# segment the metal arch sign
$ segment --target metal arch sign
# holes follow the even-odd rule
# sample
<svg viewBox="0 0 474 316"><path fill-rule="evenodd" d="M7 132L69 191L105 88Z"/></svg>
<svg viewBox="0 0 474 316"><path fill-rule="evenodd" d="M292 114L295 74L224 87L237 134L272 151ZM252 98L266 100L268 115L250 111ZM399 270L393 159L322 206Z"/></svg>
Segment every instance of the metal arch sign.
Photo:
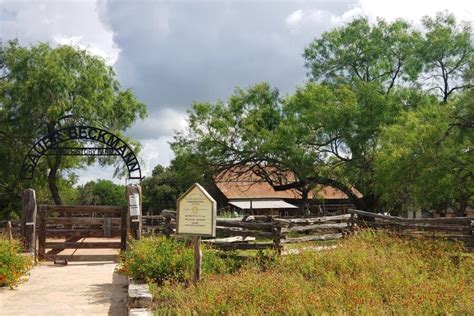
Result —
<svg viewBox="0 0 474 316"><path fill-rule="evenodd" d="M45 136L40 139L31 147L23 161L20 176L24 179L32 179L34 176L35 167L42 156L47 155L63 155L86 156L120 156L123 160L127 167L130 179L142 179L140 165L136 156L128 144L116 135L100 128L89 126L72 126L56 130L50 134ZM98 142L107 145L104 147L57 147L57 145L70 140L80 140Z"/></svg>

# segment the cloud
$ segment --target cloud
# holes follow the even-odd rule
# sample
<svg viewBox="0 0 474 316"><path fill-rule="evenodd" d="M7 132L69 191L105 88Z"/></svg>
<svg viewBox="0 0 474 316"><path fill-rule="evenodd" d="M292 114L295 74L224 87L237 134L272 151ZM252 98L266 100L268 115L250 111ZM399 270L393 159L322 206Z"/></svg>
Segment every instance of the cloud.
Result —
<svg viewBox="0 0 474 316"><path fill-rule="evenodd" d="M292 27L299 24L303 17L303 10L299 9L290 14L286 19L286 23L291 27Z"/></svg>
<svg viewBox="0 0 474 316"><path fill-rule="evenodd" d="M150 176L154 167L158 164L168 167L173 157L173 153L168 143L173 140L171 136L161 136L161 137L146 139L141 141L142 149L137 155L140 161L142 176ZM106 179L118 184L125 184L126 178L114 178L113 176L116 169L112 166L101 166L97 163L80 169L73 170L79 177L78 185L82 185L90 181L98 179ZM118 158L117 158L121 164L120 158Z"/></svg>
<svg viewBox="0 0 474 316"><path fill-rule="evenodd" d="M151 115L144 120L137 121L132 128L125 133L131 137L144 140L153 139L164 136L172 136L175 131L183 130L187 125L186 119L187 117L186 113L175 110L171 108L163 108L151 113Z"/></svg>
<svg viewBox="0 0 474 316"><path fill-rule="evenodd" d="M237 86L246 87L262 81L268 82L283 93L291 93L297 85L307 80L302 54L305 46L324 32L348 22L358 15L367 15L373 22L377 16L390 20L400 17L417 21L423 16L447 9L461 19L472 19L473 14L470 2L459 0L446 1L442 0L418 1L407 0L389 1L370 0L308 1L178 1L174 2L154 1L93 0L75 1L0 1L0 28L3 40L19 37L21 44L33 44L39 41L46 41L56 44L71 43L104 57L114 68L123 87L132 89L139 98L147 104L150 115L146 120L139 121L125 133L141 141L143 148L139 156L143 159L145 174L149 174L157 162L167 166L174 155L168 145L175 129L182 129L185 125L186 111L194 101L214 101L218 99L227 99ZM111 176L114 171L96 166L80 172L83 179Z"/></svg>
<svg viewBox="0 0 474 316"><path fill-rule="evenodd" d="M39 41L48 42L52 44L74 44L104 58L109 64L113 64L118 58L119 50L113 41L113 33L103 25L99 17L96 6L96 1L92 0L76 1L19 1L5 0L0 2L0 28L3 41L18 38L22 45L35 44Z"/></svg>
<svg viewBox="0 0 474 316"><path fill-rule="evenodd" d="M471 1L463 0L451 0L449 1L441 0L418 1L408 0L386 1L372 0L359 0L356 7L374 21L376 17L382 17L388 21L392 21L401 18L406 19L418 24L422 17L428 15L433 16L438 12L446 10L454 14L459 20L472 20L474 15L472 3Z"/></svg>

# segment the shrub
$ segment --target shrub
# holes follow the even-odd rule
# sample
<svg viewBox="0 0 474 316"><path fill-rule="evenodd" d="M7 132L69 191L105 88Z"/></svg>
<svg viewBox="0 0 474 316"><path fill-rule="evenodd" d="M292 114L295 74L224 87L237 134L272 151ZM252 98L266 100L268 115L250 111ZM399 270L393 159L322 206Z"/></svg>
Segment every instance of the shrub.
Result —
<svg viewBox="0 0 474 316"><path fill-rule="evenodd" d="M468 314L474 313L474 256L464 254L460 245L446 242L427 240L406 240L384 234L368 231L339 242L337 248L320 252L309 251L296 255L285 256L276 261L262 260L268 263L263 270L257 266L245 267L233 274L208 276L197 286L189 286L175 283L153 289L159 312L174 314L241 314L245 315L266 314Z"/></svg>
<svg viewBox="0 0 474 316"><path fill-rule="evenodd" d="M172 238L156 237L149 237L136 241L131 241L129 249L122 254L121 259L120 271L135 279L141 279L162 284L167 281L188 283L193 278L194 258L194 253L192 247L184 242ZM232 272L240 268L240 263L233 253L225 254L216 251L203 246L203 253L202 270L203 274L219 274Z"/></svg>
<svg viewBox="0 0 474 316"><path fill-rule="evenodd" d="M0 287L7 286L12 288L16 286L20 281L21 277L25 275L32 266L32 261L29 257L25 256L21 253L22 248L20 243L16 241L11 241L5 238L0 236Z"/></svg>

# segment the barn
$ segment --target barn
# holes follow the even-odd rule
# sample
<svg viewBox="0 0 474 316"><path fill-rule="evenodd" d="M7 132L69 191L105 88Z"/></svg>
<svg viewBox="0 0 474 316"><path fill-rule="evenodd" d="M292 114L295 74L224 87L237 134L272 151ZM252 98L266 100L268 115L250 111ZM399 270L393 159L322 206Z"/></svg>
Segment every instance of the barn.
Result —
<svg viewBox="0 0 474 316"><path fill-rule="evenodd" d="M270 184L251 172L247 172L236 177L232 172L228 172L216 178L212 194L218 203L218 209L222 211L227 211L258 215L291 216L302 215L302 209L303 201L301 193L295 189L291 189L283 191L276 191ZM318 186L313 191L309 192L308 197L311 205L311 209L305 212L314 215L320 215L339 214L343 213L348 209L354 207L345 193L335 188L328 186ZM353 190L360 197L360 193Z"/></svg>

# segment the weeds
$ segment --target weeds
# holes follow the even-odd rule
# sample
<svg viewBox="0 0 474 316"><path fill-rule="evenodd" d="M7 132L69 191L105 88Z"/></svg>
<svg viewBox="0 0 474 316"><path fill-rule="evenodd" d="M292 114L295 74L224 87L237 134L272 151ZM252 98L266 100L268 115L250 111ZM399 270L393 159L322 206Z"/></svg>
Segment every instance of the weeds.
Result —
<svg viewBox="0 0 474 316"><path fill-rule="evenodd" d="M12 241L0 236L0 287L7 286L12 288L16 286L20 282L21 278L25 275L32 266L32 260L26 256L22 254L22 249L21 244L17 241Z"/></svg>
<svg viewBox="0 0 474 316"><path fill-rule="evenodd" d="M187 314L243 314L247 315L266 314L432 314L474 314L474 257L464 255L461 245L441 241L423 240L406 240L384 234L368 231L339 242L336 249L319 252L305 252L273 259L271 254L259 253L254 261L249 262L233 273L221 274L209 273L198 286L177 282L168 282L162 286L154 286L153 290L158 313Z"/></svg>

